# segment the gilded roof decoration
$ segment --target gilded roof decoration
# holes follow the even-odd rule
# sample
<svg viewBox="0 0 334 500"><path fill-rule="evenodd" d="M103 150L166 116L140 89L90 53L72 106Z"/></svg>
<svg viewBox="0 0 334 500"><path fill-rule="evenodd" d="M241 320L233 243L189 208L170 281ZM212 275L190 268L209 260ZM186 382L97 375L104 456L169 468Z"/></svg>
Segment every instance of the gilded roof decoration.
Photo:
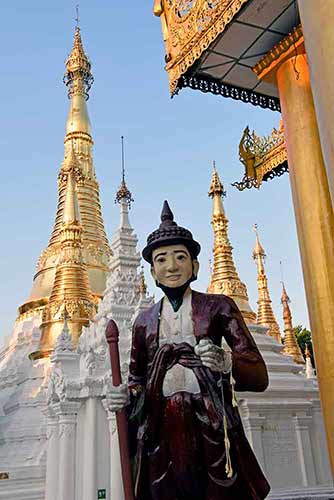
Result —
<svg viewBox="0 0 334 500"><path fill-rule="evenodd" d="M242 7L248 0L196 0L156 0L154 4L154 12L161 20L166 50L166 69L169 75L170 90L171 96L177 92L179 80L193 64L225 28Z"/></svg>
<svg viewBox="0 0 334 500"><path fill-rule="evenodd" d="M239 144L239 159L245 168L245 172L241 181L231 184L241 191L245 189L255 187L260 189L262 182L284 174L288 171L287 154L284 133L283 121L281 120L278 129L274 128L271 135L262 137L256 135L254 131L250 133L248 125L245 129Z"/></svg>

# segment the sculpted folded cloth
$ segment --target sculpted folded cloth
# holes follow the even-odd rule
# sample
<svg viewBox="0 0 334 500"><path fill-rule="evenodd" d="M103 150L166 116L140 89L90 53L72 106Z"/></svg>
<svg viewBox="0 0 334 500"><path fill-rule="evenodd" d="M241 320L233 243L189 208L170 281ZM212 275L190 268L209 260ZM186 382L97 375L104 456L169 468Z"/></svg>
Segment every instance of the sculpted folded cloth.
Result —
<svg viewBox="0 0 334 500"><path fill-rule="evenodd" d="M127 409L129 417L130 447L134 465L135 495L137 500L261 500L266 497L270 489L245 436L238 411L233 402L229 373L220 373L229 370L229 359L232 360L232 371L237 391L263 391L268 383L266 367L237 307L231 299L222 295L213 295L191 292L191 311L195 348L186 342L159 344L160 329L159 325L162 307L162 301L139 315L134 325L129 378L130 400ZM200 391L196 392L179 391L166 396L163 387L166 374L178 365L194 372ZM219 350L223 337L232 351L227 357ZM231 462L232 474L227 474L227 454ZM211 341L218 349L208 349ZM226 430L229 438L227 447Z"/></svg>
<svg viewBox="0 0 334 500"><path fill-rule="evenodd" d="M213 371L226 374L231 372L232 364L232 357L231 352L225 351L221 348L217 346L209 339L201 339L198 345L194 346L194 352L200 359L203 365L209 368ZM127 404L129 397L129 393L127 384L122 384L116 387L111 385L108 390L106 397L108 404L109 411L116 412L122 410Z"/></svg>

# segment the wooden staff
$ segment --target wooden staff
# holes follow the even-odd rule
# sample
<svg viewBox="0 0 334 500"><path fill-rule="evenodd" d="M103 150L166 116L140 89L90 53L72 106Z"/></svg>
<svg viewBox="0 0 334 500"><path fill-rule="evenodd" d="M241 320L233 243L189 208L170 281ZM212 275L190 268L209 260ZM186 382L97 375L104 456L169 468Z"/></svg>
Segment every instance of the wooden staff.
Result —
<svg viewBox="0 0 334 500"><path fill-rule="evenodd" d="M125 409L116 412L116 419L118 434L122 475L124 494L125 500L134 500L134 495L133 491L131 466L129 452L127 419L126 418ZM109 345L109 350L111 363L112 381L114 386L118 387L122 382L120 366L120 361L118 344L119 340L119 331L116 323L111 319L108 324L106 330L106 338Z"/></svg>

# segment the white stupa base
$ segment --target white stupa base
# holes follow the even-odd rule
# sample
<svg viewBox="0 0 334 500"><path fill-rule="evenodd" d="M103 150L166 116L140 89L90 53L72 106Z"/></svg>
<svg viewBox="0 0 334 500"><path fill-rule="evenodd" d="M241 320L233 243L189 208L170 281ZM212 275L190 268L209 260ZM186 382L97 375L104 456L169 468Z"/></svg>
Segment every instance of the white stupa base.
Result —
<svg viewBox="0 0 334 500"><path fill-rule="evenodd" d="M0 500L6 500L16 499L19 500L45 500L45 467L35 466L25 466L27 467L8 468L9 479L4 479L0 481Z"/></svg>
<svg viewBox="0 0 334 500"><path fill-rule="evenodd" d="M291 357L282 353L283 345L267 335L264 327L249 325L250 330L266 363L269 375L269 386L264 393L238 393L239 410L243 421L245 432L271 487L270 499L290 500L295 499L334 499L334 488L330 470L327 445L316 377L307 378L305 374L305 366L296 364Z"/></svg>
<svg viewBox="0 0 334 500"><path fill-rule="evenodd" d="M268 496L268 500L334 500L334 491L333 487L327 486L329 487L324 486L324 487L305 488L299 489L279 489L273 492Z"/></svg>

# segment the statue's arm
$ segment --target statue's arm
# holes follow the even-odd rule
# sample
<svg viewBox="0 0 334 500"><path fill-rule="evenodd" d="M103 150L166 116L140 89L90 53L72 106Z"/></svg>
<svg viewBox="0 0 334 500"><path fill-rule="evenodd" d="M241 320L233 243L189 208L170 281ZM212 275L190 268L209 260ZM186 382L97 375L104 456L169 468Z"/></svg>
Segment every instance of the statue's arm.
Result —
<svg viewBox="0 0 334 500"><path fill-rule="evenodd" d="M243 318L238 308L233 300L225 297L227 304L220 315L221 325L220 331L222 331L224 337L232 352L232 373L236 383L235 390L240 391L251 391L260 392L265 390L268 385L268 375L266 366L253 338L247 327Z"/></svg>
<svg viewBox="0 0 334 500"><path fill-rule="evenodd" d="M128 420L129 444L131 457L135 456L137 452L137 439L138 429L144 417L144 408L147 366L147 352L145 338L145 328L137 319L133 325L132 334L132 343L129 367L128 387L129 391L129 396L128 403L126 407L126 412Z"/></svg>

